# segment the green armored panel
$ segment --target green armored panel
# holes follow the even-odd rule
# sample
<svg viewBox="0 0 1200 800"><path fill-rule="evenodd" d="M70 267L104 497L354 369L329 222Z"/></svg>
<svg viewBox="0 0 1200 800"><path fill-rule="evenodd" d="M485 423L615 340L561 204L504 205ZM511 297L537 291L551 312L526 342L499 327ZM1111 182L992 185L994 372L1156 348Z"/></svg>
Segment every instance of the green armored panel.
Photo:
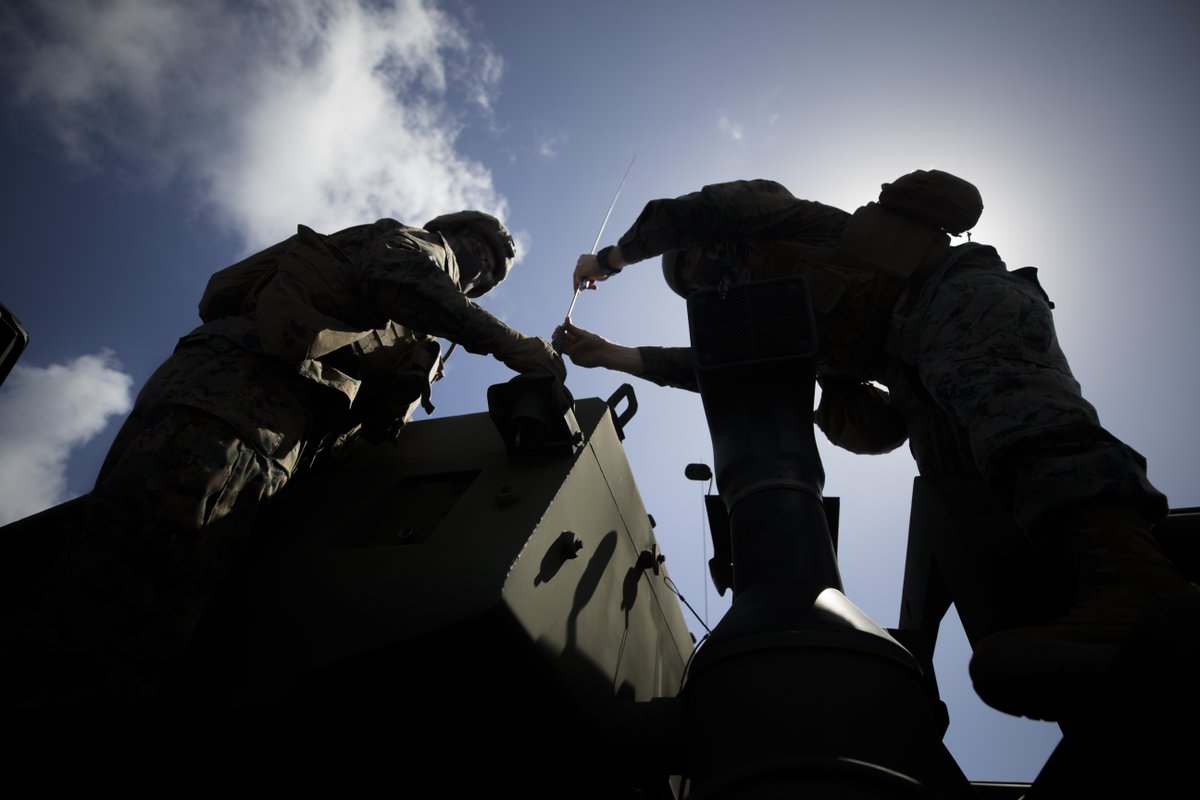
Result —
<svg viewBox="0 0 1200 800"><path fill-rule="evenodd" d="M489 412L416 422L404 428L398 446L357 447L343 460L300 474L263 510L243 566L222 586L163 692L112 737L133 742L153 768L143 779L171 794L183 774L201 797L236 782L248 791L297 797L477 795L608 798L633 790L630 765L646 760L612 730L615 707L676 694L694 644L658 556L655 536L620 443L629 414L615 415L609 401L586 399L575 402L569 445L515 459ZM79 515L80 504L70 503L5 528L4 551L21 559L4 570L17 590L32 584ZM636 791L671 794L662 778Z"/></svg>
<svg viewBox="0 0 1200 800"><path fill-rule="evenodd" d="M247 582L247 684L254 702L289 705L333 702L341 708L349 694L367 692L378 706L397 709L396 724L443 730L448 715L491 743L522 724L521 717L556 719L527 741L570 741L574 736L603 740L612 701L675 696L693 645L665 567L659 563L653 530L624 454L618 423L605 400L576 401L574 415L581 437L571 452L514 460L487 413L413 423L404 429L398 446L363 447L346 460L294 480L271 506L263 548Z"/></svg>

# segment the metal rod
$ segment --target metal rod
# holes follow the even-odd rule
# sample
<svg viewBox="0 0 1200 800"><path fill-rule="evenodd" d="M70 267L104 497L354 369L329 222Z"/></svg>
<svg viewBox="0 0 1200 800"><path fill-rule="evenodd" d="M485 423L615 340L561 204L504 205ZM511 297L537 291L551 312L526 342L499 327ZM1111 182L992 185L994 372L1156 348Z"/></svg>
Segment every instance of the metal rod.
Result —
<svg viewBox="0 0 1200 800"><path fill-rule="evenodd" d="M595 254L600 240L603 234L624 184L636 158L636 153L629 163L612 199L603 220L589 254ZM582 289L582 283L576 286L572 300L567 313L566 317L569 318L571 314Z"/></svg>
<svg viewBox="0 0 1200 800"><path fill-rule="evenodd" d="M620 182L609 206L603 221L598 232L590 253L595 254L600 240L606 227L616 202L636 158L636 153L631 160Z"/></svg>
<svg viewBox="0 0 1200 800"><path fill-rule="evenodd" d="M569 319L578 298L580 293L580 288L577 286L574 292L573 297L567 312L566 318Z"/></svg>

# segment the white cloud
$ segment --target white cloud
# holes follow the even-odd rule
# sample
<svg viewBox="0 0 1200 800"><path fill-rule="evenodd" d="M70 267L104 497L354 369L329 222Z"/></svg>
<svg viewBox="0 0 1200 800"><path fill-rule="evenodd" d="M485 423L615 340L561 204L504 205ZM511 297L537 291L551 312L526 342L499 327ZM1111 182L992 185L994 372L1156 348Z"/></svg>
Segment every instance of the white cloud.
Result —
<svg viewBox="0 0 1200 800"><path fill-rule="evenodd" d="M0 6L0 67L12 91L75 163L98 170L117 170L192 195L197 206L211 212L253 249L288 235L299 221L325 231L389 215L418 225L441 213L474 207L504 218L508 209L485 166L461 153L459 134L476 121L489 131L504 60L429 0L271 0L182 3L177 0L34 0ZM42 369L16 368L0 394L0 518L20 518L66 499L65 465L70 452L97 434L111 415L128 411L130 380L105 353Z"/></svg>
<svg viewBox="0 0 1200 800"><path fill-rule="evenodd" d="M564 133L542 133L537 138L537 151L539 156L545 160L552 160L558 156L560 148L567 143L569 137Z"/></svg>
<svg viewBox="0 0 1200 800"><path fill-rule="evenodd" d="M741 141L744 137L744 132L740 124L734 121L726 115L721 115L718 120L718 129L724 134L728 136L735 141Z"/></svg>
<svg viewBox="0 0 1200 800"><path fill-rule="evenodd" d="M473 207L504 217L507 208L486 167L458 152L457 139L472 112L488 123L504 63L485 43L473 41L455 20L425 0L400 0L392 5L360 0L277 0L180 3L173 0L42 0L4 16L5 67L19 82L19 96L42 112L55 136L74 160L87 164L121 162L127 170L146 170L158 180L197 189L204 204L253 248L280 239L302 221L326 231L387 215L418 224L440 213Z"/></svg>
<svg viewBox="0 0 1200 800"><path fill-rule="evenodd" d="M66 364L57 364L42 368L16 365L0 390L0 525L23 518L66 500L66 464L72 449L82 446L105 428L110 417L130 411L132 378L123 372L110 351L82 356Z"/></svg>

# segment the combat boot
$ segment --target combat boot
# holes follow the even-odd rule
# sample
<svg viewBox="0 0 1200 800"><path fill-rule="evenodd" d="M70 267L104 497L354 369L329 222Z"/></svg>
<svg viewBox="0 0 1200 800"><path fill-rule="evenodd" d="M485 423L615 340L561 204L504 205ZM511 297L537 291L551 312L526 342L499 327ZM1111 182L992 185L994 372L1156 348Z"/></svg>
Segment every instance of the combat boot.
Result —
<svg viewBox="0 0 1200 800"><path fill-rule="evenodd" d="M1091 701L1097 683L1140 621L1176 602L1194 603L1200 590L1179 573L1153 537L1150 524L1133 508L1113 505L1090 507L1059 516L1041 543L1052 539L1074 578L1074 601L1067 613L1050 626L1007 629L987 637L975 647L969 670L977 693L987 705L1010 714L1057 722ZM1194 633L1200 636L1200 621Z"/></svg>

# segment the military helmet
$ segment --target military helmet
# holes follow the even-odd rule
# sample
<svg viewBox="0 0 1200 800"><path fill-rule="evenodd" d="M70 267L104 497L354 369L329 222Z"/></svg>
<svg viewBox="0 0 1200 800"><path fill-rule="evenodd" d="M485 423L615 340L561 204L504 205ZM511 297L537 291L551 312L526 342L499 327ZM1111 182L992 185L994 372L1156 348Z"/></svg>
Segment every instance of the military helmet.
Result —
<svg viewBox="0 0 1200 800"><path fill-rule="evenodd" d="M983 212L983 202L979 190L971 183L959 177L940 170L916 170L882 186L879 201L881 205L898 213L936 227L952 235L959 235L974 227Z"/></svg>
<svg viewBox="0 0 1200 800"><path fill-rule="evenodd" d="M662 266L664 278L669 287L678 295L686 299L696 289L711 289L729 285L734 276L734 249L729 242L719 242L713 245L703 246L697 245L702 251L701 257L694 264L686 278L683 269L687 262L687 256L691 248L665 251L662 256Z"/></svg>
<svg viewBox="0 0 1200 800"><path fill-rule="evenodd" d="M493 281L487 286L469 293L469 296L478 296L505 279L511 267L515 252L514 239L498 218L484 212L472 210L465 210L458 212L439 216L425 223L424 229L432 232L449 233L462 230L468 231L480 237L494 252L496 266L493 272Z"/></svg>

